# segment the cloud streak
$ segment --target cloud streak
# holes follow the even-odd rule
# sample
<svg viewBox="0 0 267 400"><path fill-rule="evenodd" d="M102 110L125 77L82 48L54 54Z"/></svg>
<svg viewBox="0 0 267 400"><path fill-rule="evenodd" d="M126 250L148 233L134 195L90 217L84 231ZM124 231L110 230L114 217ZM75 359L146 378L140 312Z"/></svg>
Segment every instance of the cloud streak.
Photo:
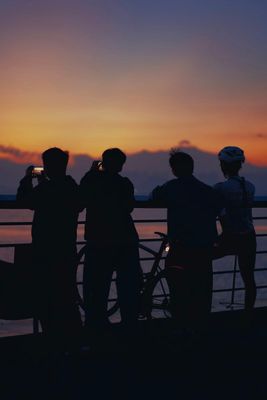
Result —
<svg viewBox="0 0 267 400"><path fill-rule="evenodd" d="M41 161L41 154L37 152L29 152L21 150L12 146L10 146L0 145L0 158L4 158L9 160L15 163L21 164L30 163L35 164L39 164Z"/></svg>
<svg viewBox="0 0 267 400"><path fill-rule="evenodd" d="M267 133L258 133L256 136L257 138L262 139L267 139Z"/></svg>

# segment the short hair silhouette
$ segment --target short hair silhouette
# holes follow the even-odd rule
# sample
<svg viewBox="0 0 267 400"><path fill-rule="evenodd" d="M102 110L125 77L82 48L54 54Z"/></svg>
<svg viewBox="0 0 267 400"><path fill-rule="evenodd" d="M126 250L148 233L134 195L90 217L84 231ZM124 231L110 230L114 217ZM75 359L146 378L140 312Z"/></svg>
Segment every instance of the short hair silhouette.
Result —
<svg viewBox="0 0 267 400"><path fill-rule="evenodd" d="M194 168L194 161L192 157L188 154L179 150L180 149L171 149L170 154L169 163L175 176L179 177L180 176L188 176L192 175Z"/></svg>
<svg viewBox="0 0 267 400"><path fill-rule="evenodd" d="M48 176L48 177L52 177L61 176L65 174L69 158L69 153L66 151L61 150L60 148L55 147L47 149L45 152L42 153L42 157L45 169Z"/></svg>
<svg viewBox="0 0 267 400"><path fill-rule="evenodd" d="M106 150L105 150L102 155L102 160L104 169L107 171L116 173L121 171L124 163L125 163L127 157L126 156L119 148L111 148Z"/></svg>

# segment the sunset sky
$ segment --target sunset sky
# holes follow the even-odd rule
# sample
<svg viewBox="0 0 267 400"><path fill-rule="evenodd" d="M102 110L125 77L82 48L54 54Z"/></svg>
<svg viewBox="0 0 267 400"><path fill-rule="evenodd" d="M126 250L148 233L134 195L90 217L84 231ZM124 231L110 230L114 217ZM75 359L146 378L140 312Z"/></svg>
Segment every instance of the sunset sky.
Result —
<svg viewBox="0 0 267 400"><path fill-rule="evenodd" d="M201 149L216 152L225 145L238 145L244 149L249 160L260 165L267 165L267 1L257 0L28 0L0 0L0 124L1 134L0 145L17 147L23 151L39 152L50 146L59 146L73 153L87 153L96 157L107 147L120 147L130 154L143 149L152 150L167 149L186 139Z"/></svg>

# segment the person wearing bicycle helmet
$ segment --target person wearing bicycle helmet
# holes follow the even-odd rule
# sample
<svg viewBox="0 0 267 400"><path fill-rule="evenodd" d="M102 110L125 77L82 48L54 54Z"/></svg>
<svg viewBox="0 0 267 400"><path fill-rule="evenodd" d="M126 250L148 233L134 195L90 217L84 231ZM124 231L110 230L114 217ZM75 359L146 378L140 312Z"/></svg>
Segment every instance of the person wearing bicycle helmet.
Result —
<svg viewBox="0 0 267 400"><path fill-rule="evenodd" d="M256 287L254 273L256 254L256 238L252 215L252 207L255 191L254 185L239 174L240 169L245 161L244 151L240 148L235 146L227 146L220 150L218 154L221 169L226 179L224 182L218 183L213 188L223 197L225 206L219 217L222 229L222 233L214 248L214 258L219 258L225 255L234 254L238 255L238 262L240 271L245 287L245 310L252 309L255 303L256 297Z"/></svg>

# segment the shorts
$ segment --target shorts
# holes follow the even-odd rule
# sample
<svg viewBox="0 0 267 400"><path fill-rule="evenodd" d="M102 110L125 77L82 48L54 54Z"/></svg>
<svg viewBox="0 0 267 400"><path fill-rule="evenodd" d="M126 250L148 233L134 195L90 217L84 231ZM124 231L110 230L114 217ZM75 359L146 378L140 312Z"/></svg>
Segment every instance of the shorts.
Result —
<svg viewBox="0 0 267 400"><path fill-rule="evenodd" d="M217 259L229 255L237 255L238 259L239 269L248 269L252 270L255 268L256 252L256 236L255 231L245 233L224 233L220 236L213 249L212 259Z"/></svg>

